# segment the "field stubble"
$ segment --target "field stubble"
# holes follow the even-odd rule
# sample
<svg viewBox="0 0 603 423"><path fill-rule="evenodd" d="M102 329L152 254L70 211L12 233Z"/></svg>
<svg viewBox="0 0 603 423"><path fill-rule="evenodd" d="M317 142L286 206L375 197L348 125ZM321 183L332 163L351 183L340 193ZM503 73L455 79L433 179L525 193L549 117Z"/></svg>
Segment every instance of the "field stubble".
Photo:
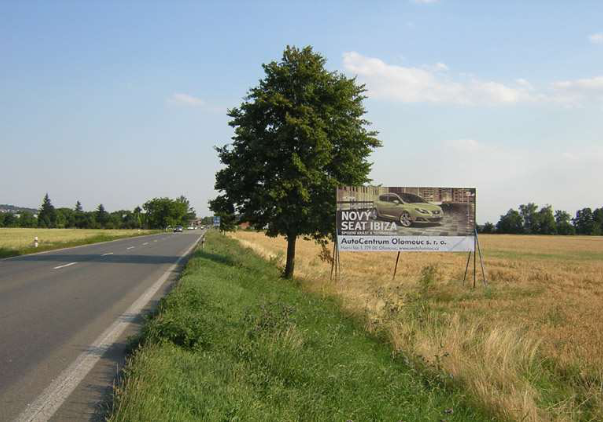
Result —
<svg viewBox="0 0 603 423"><path fill-rule="evenodd" d="M339 297L347 310L364 315L368 331L386 334L395 352L427 364L463 384L477 398L502 420L601 420L603 415L603 336L601 317L603 294L603 237L522 236L482 235L480 241L484 255L488 287L471 288L472 283L462 284L467 255L456 253L402 253L396 279L391 281L396 253L341 253L342 275L338 282L329 282L331 264L320 259L321 247L311 241L298 240L296 255L296 273L307 289ZM232 235L246 246L278 263L284 259L287 244L283 238L269 238L259 232L239 231Z"/></svg>
<svg viewBox="0 0 603 423"><path fill-rule="evenodd" d="M107 241L121 238L154 233L155 231L131 229L118 229L114 230L104 229L53 229L31 228L0 228L0 257L6 257L73 246L91 243ZM39 243L37 248L33 246L35 237L38 237Z"/></svg>

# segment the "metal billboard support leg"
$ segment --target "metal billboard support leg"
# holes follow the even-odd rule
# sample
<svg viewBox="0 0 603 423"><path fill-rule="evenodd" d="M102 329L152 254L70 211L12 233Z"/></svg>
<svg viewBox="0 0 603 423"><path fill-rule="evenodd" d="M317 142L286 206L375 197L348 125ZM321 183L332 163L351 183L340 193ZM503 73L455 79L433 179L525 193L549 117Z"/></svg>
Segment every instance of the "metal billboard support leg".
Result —
<svg viewBox="0 0 603 423"><path fill-rule="evenodd" d="M336 249L337 255L337 278L338 282L341 275L341 267L340 252L338 244Z"/></svg>
<svg viewBox="0 0 603 423"><path fill-rule="evenodd" d="M400 251L398 251L393 275L392 280L392 282L395 278L397 270L399 258L400 258Z"/></svg>
<svg viewBox="0 0 603 423"><path fill-rule="evenodd" d="M475 237L474 240L473 260L473 288L477 287L476 286L476 271L477 249L477 237Z"/></svg>
<svg viewBox="0 0 603 423"><path fill-rule="evenodd" d="M335 268L335 264L336 258L335 256L336 252L336 241L337 243L336 239L334 243L333 243L332 262L331 270L330 275L330 280L332 281Z"/></svg>
<svg viewBox="0 0 603 423"><path fill-rule="evenodd" d="M338 282L340 275L341 271L341 267L339 249L337 236L334 241L332 257L331 275L330 278L331 282L334 278Z"/></svg>
<svg viewBox="0 0 603 423"><path fill-rule="evenodd" d="M468 257L466 265L466 267L463 280L463 284L464 286L464 282L465 283L468 271L469 264L471 257L472 253L470 250Z"/></svg>
<svg viewBox="0 0 603 423"><path fill-rule="evenodd" d="M483 261L483 257L480 246L477 232L477 230L475 234L476 238L476 242L479 255L480 259L480 263L482 272L483 280L484 285L486 286L489 284L488 283L486 279L484 265Z"/></svg>

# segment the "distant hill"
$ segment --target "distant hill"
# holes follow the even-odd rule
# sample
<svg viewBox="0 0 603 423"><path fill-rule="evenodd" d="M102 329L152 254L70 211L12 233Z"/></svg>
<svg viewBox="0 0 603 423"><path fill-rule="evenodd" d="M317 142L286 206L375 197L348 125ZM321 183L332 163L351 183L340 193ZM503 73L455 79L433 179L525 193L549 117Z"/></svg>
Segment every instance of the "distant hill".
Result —
<svg viewBox="0 0 603 423"><path fill-rule="evenodd" d="M16 214L27 211L36 214L40 211L39 210L25 207L21 207L12 205L4 204L0 204L0 212L5 213L14 213Z"/></svg>

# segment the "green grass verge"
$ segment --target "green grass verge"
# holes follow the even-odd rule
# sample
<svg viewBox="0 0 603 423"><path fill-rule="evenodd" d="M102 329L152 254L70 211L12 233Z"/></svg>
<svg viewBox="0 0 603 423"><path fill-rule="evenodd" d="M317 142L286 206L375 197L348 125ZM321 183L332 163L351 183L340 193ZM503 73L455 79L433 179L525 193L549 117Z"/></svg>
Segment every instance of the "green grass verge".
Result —
<svg viewBox="0 0 603 423"><path fill-rule="evenodd" d="M464 393L449 380L414 367L401 356L393 357L388 344L368 336L357 320L342 313L336 301L303 292L295 282L282 280L276 268L236 242L215 233L208 233L205 251L198 250L188 264L177 287L162 301L156 314L148 320L115 389L109 421L397 421L487 420L492 418L470 404Z"/></svg>
<svg viewBox="0 0 603 423"><path fill-rule="evenodd" d="M79 246L111 241L122 239L148 235L161 232L162 231L149 231L140 234L120 235L110 236L101 234L82 239L66 242L61 242L45 243L38 246L37 248L32 246L18 249L0 247L0 259L48 251Z"/></svg>

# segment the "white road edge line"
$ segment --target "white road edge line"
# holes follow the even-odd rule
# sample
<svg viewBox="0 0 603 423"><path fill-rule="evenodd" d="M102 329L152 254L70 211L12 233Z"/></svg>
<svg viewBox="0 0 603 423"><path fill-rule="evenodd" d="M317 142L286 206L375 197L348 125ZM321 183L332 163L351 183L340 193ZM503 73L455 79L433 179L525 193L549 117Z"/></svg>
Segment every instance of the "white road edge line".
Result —
<svg viewBox="0 0 603 423"><path fill-rule="evenodd" d="M166 271L162 277L158 280L140 297L104 332L89 346L88 351L84 352L47 387L39 397L33 402L17 417L16 421L49 421L54 414L105 353L113 344L163 285L183 259L195 248L201 238L200 236L194 244Z"/></svg>
<svg viewBox="0 0 603 423"><path fill-rule="evenodd" d="M70 266L77 264L77 262L74 262L70 263L54 267L54 269L59 269Z"/></svg>
<svg viewBox="0 0 603 423"><path fill-rule="evenodd" d="M114 253L113 252L109 252L109 253L102 254L102 256L104 256L113 255Z"/></svg>
<svg viewBox="0 0 603 423"><path fill-rule="evenodd" d="M127 250L133 249L136 247L132 246L130 247L128 247Z"/></svg>

